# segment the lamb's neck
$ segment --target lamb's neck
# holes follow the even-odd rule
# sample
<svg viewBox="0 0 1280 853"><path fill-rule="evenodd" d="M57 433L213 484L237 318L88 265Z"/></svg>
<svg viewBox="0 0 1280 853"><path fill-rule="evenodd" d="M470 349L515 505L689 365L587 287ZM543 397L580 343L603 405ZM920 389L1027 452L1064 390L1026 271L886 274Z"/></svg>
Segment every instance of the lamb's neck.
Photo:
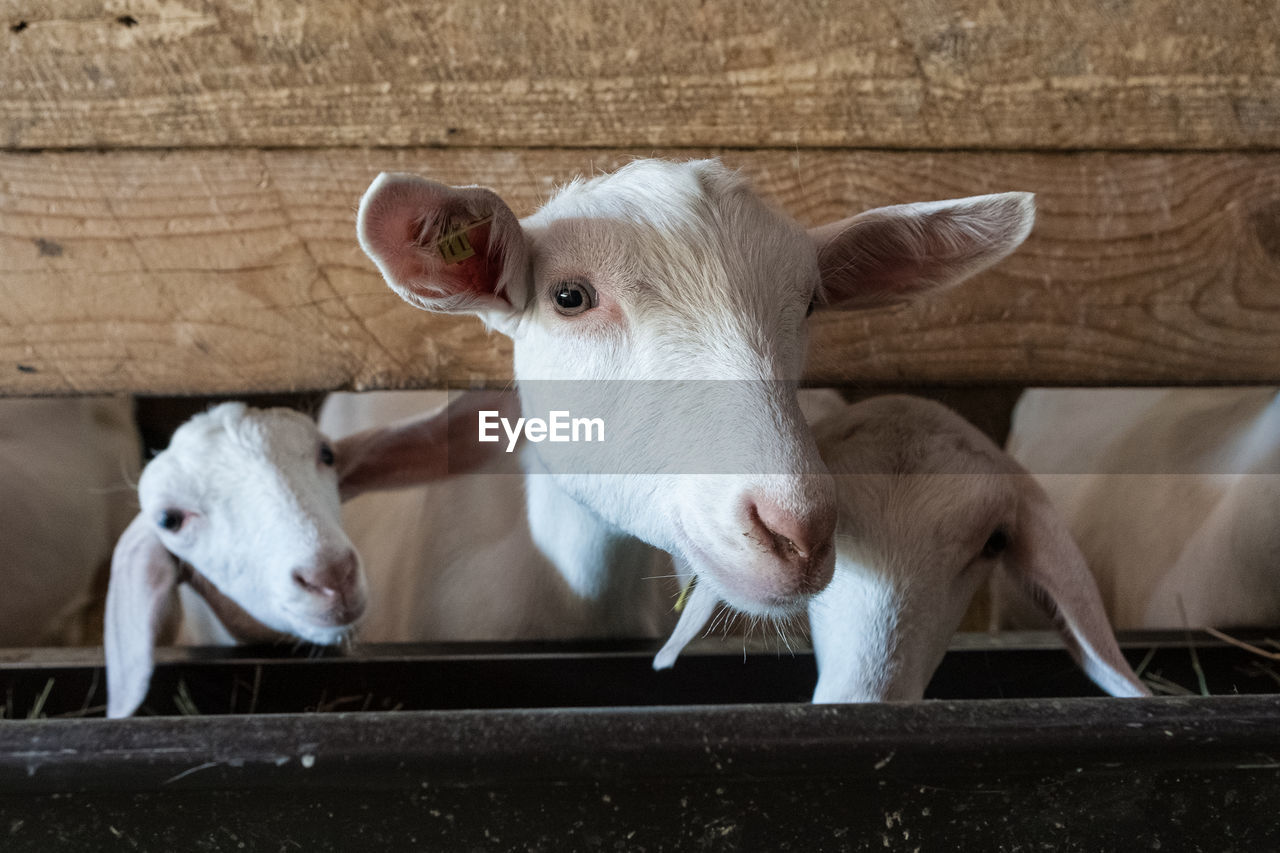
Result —
<svg viewBox="0 0 1280 853"><path fill-rule="evenodd" d="M648 624L648 615L662 610L653 603L664 595L666 587L658 578L672 573L670 557L607 522L560 487L554 475L547 472L531 449L525 446L524 459L527 515L533 542L577 596L589 601L603 613L625 620L638 619L637 629L648 633L661 626Z"/></svg>

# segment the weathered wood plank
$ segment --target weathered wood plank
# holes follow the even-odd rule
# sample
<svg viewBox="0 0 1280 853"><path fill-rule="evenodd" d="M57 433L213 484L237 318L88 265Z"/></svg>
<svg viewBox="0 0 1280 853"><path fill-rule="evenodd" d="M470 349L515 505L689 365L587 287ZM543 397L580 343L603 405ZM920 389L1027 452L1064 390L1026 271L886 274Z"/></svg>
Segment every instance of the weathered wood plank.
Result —
<svg viewBox="0 0 1280 853"><path fill-rule="evenodd" d="M379 169L415 171L452 182L494 185L522 215L534 209L559 179L619 164L629 151L340 150L310 151L50 153L0 156L0 394L131 390L167 393L393 387L509 378L509 345L473 319L426 315L395 298L356 246L353 223L357 197ZM764 192L809 225L878 204L1010 189L1038 191L1040 221L1026 245L1004 264L945 298L903 309L817 316L809 379L871 386L907 383L1180 383L1280 381L1280 154L940 154L768 150L723 153L728 164L743 168Z"/></svg>
<svg viewBox="0 0 1280 853"><path fill-rule="evenodd" d="M1280 6L1269 0L1110 2L1065 5L1051 0L974 0L941 6L929 0L833 3L822 0L663 0L639 5L625 0L512 3L503 0L262 3L251 0L7 0L0 35L0 144L9 148L225 146L794 146L1047 149L1114 148L1236 149L1280 146Z"/></svg>

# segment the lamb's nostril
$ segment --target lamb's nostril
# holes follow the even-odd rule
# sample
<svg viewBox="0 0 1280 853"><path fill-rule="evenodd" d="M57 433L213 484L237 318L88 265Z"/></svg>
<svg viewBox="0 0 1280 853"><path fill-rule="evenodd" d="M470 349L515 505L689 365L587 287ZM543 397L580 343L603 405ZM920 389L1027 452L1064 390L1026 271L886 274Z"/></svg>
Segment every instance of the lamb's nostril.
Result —
<svg viewBox="0 0 1280 853"><path fill-rule="evenodd" d="M832 561L835 514L821 506L806 513L793 513L767 500L749 499L747 505L748 517L752 526L749 536L788 568L788 584L796 592L819 592L829 580Z"/></svg>
<svg viewBox="0 0 1280 853"><path fill-rule="evenodd" d="M787 557L794 555L802 558L808 555L790 539L784 535L773 533L775 550L782 556Z"/></svg>
<svg viewBox="0 0 1280 853"><path fill-rule="evenodd" d="M292 579L296 585L306 592L313 593L319 592L319 587L315 584L300 570L295 569L291 574Z"/></svg>
<svg viewBox="0 0 1280 853"><path fill-rule="evenodd" d="M752 501L749 510L750 518L761 534L765 544L778 556L785 560L810 558L815 550L824 547L830 538L830 533L823 518L798 515L779 508L776 504L764 501Z"/></svg>
<svg viewBox="0 0 1280 853"><path fill-rule="evenodd" d="M349 549L340 557L329 564L323 573L323 587L343 595L349 595L354 589L357 582L358 559L354 551Z"/></svg>
<svg viewBox="0 0 1280 853"><path fill-rule="evenodd" d="M311 607L325 609L325 618L336 624L346 624L359 617L365 606L364 596L360 588L360 561L354 550L348 548L334 559L318 558L314 564L297 568L292 573L293 582L312 600Z"/></svg>

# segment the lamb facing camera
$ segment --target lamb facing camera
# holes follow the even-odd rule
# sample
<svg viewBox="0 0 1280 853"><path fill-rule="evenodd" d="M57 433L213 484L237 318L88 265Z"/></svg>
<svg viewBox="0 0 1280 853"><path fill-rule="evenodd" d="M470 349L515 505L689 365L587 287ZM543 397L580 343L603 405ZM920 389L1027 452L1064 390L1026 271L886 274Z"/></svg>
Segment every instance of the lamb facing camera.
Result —
<svg viewBox="0 0 1280 853"><path fill-rule="evenodd" d="M601 419L609 428L594 471L574 470L561 463L560 444L531 442L525 457L529 535L575 591L593 597L637 541L671 554L732 607L762 617L795 613L829 583L834 565L834 489L795 398L807 350L807 317L816 311L869 309L900 303L955 286L1008 256L1031 232L1035 204L1027 192L880 207L808 230L757 195L743 175L714 160L636 160L612 173L564 185L544 206L521 220L492 189L449 186L409 174L381 174L361 199L356 229L361 246L401 298L426 311L475 315L513 340L515 376L525 415L564 409ZM715 472L707 475L642 465L643 453L662 442ZM704 391L677 400L653 390L659 382L700 383ZM733 441L722 440L720 412L737 415ZM551 395L572 384L574 406Z"/></svg>
<svg viewBox="0 0 1280 853"><path fill-rule="evenodd" d="M153 667L153 647L159 643L222 644L294 638L328 646L342 642L354 628L365 608L366 582L360 557L342 528L335 451L310 418L287 409L255 410L240 403L225 403L189 420L174 433L171 444L145 467L138 485L140 512L119 539L114 553L106 608L105 639L108 685L108 717L131 715L144 699Z"/></svg>

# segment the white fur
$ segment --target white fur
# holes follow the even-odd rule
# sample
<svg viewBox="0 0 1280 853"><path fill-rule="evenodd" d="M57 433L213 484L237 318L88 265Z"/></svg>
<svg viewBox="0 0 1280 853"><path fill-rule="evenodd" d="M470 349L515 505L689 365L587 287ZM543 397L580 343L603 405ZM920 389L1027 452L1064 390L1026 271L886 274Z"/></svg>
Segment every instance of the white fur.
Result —
<svg viewBox="0 0 1280 853"><path fill-rule="evenodd" d="M132 516L132 489L140 464L140 440L133 420L132 401L122 398L0 399L0 573L5 591L0 596L0 646L84 643L79 616L89 602L95 574L107 566L115 540Z"/></svg>
<svg viewBox="0 0 1280 853"><path fill-rule="evenodd" d="M1045 512L1045 499L1028 475L973 426L938 404L916 398L889 396L869 399L832 413L813 427L817 441L835 479L840 517L837 535L837 566L832 583L809 604L810 627L819 673L814 702L848 702L920 699L975 591L997 570L1044 590L1061 617L1063 634L1089 676L1113 695L1144 695L1145 691L1119 655L1081 557L1057 520ZM704 599L689 608L686 620L704 623L711 607ZM1002 553L984 553L984 546L998 530L1010 544ZM693 633L683 616L674 641L681 646ZM679 648L668 646L654 665L670 664Z"/></svg>
<svg viewBox="0 0 1280 853"><path fill-rule="evenodd" d="M536 461L496 451L482 469L417 487L365 493L343 505L344 528L362 555L370 581L369 607L358 632L362 642L401 642L663 636L673 625L671 606L677 585L670 557L598 521L545 475L525 473ZM322 431L338 440L354 433L443 412L450 395L441 391L330 394L318 418ZM832 391L803 390L797 395L802 411L811 416L844 408L844 402Z"/></svg>
<svg viewBox="0 0 1280 853"><path fill-rule="evenodd" d="M156 527L157 535L170 553L193 567L264 626L318 644L339 642L350 627L322 618L330 606L324 597L302 588L292 576L295 570L314 569L354 551L350 540L342 528L336 471L316 458L324 438L310 417L287 409L253 409L238 403L225 403L193 418L176 430L167 448L148 463L137 486L141 515L155 521L164 509L176 508L191 516L177 533ZM356 605L363 601L366 585L362 571L357 573Z"/></svg>
<svg viewBox="0 0 1280 853"><path fill-rule="evenodd" d="M320 450L327 441L309 417L286 409L259 410L228 402L194 417L175 431L169 446L146 465L138 484L139 513L117 543L108 593L105 632L109 716L128 716L142 702L151 676L153 646L174 640L192 644L224 644L245 639L274 639L282 634L321 644L334 644L346 638L365 606L366 583L359 557L341 526L337 472ZM184 521L178 530L166 530L160 523L167 512L180 513ZM186 586L180 562L190 568L192 586Z"/></svg>
<svg viewBox="0 0 1280 853"><path fill-rule="evenodd" d="M344 527L360 550L370 578L370 602L359 632L361 641L382 642L466 640L559 639L608 636L655 637L670 627L670 584L659 577L672 573L666 556L617 533L611 534L559 490L542 488L551 482L546 476L526 477L518 454L497 453L479 470L418 487L365 493L343 505ZM319 417L322 428L337 438L443 408L448 398L444 392L376 392L330 395ZM527 521L526 492L545 520L538 545ZM589 569L600 564L614 567L609 573Z"/></svg>
<svg viewBox="0 0 1280 853"><path fill-rule="evenodd" d="M743 611L774 615L794 612L828 582L833 565L833 488L796 402L795 385L803 370L809 305L885 305L927 290L950 286L1006 256L1028 234L1033 216L1030 195L1017 194L880 209L811 233L761 200L742 177L714 161L668 162L644 159L608 175L572 183L522 222L488 189L446 187L408 175L381 175L362 198L357 230L363 247L403 298L428 311L469 311L514 339L515 371L526 415L541 416L554 407L605 418L613 438L592 456L593 470L585 471L543 443L525 451L530 537L576 590L589 596L609 585L610 562L585 560L570 536L616 558L631 537L673 554L721 597ZM471 266L444 264L434 241L462 221L488 218L490 230ZM551 297L558 282L588 280L599 298L596 308L571 318L556 313ZM686 462L703 470L692 476Z"/></svg>
<svg viewBox="0 0 1280 853"><path fill-rule="evenodd" d="M1120 628L1173 628L1211 626L1271 626L1280 618L1280 397L1274 388L1208 388L1204 389L1036 389L1026 392L1015 410L1008 446L1010 453L1035 474L1065 517L1090 562L1112 619ZM1009 591L1001 590L1002 620L1026 625L1025 604Z"/></svg>

